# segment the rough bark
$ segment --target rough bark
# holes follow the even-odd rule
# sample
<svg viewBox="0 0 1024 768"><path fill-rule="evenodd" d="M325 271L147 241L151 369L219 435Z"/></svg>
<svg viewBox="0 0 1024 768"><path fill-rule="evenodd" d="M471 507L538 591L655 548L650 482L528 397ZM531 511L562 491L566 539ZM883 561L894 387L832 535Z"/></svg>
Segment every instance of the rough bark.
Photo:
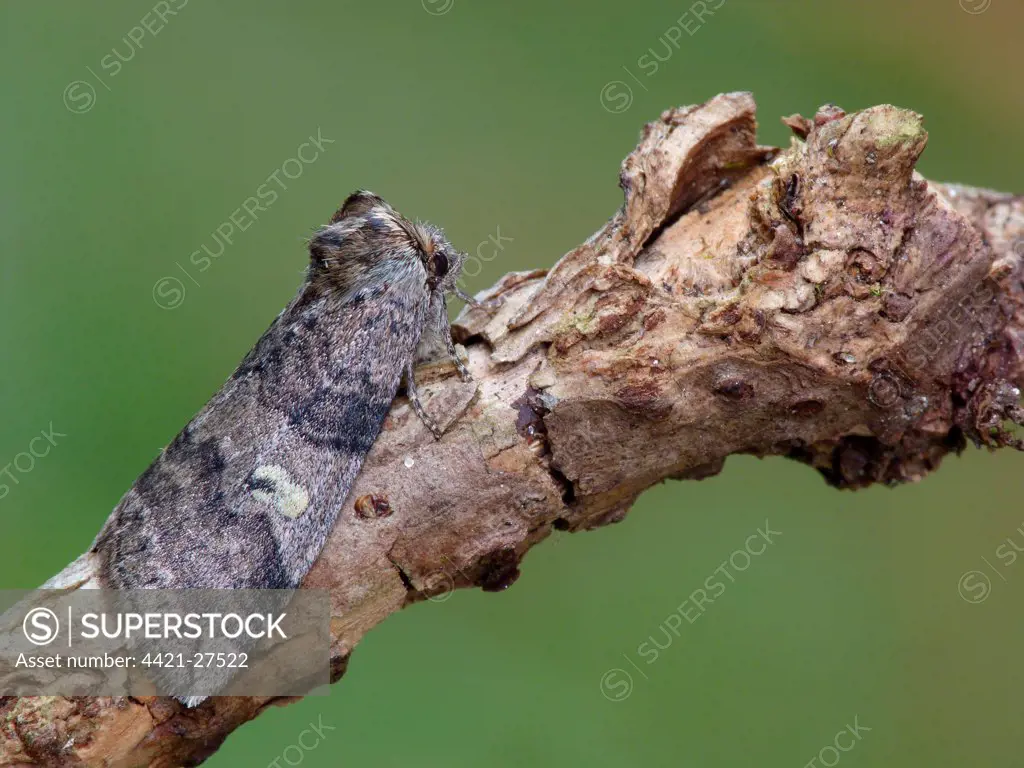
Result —
<svg viewBox="0 0 1024 768"><path fill-rule="evenodd" d="M811 465L840 489L918 480L967 444L1022 447L1010 431L1024 420L1019 389L1024 381L1024 198L926 181L913 171L927 140L920 115L885 105L850 115L825 107L813 119L787 118L797 137L786 151L756 145L754 102L748 94L726 94L703 105L670 110L645 127L639 146L623 163L620 178L626 204L592 237L547 270L509 274L479 297L485 304L464 312L455 328L476 381L466 385L441 364L420 371L427 408L448 427L444 439L436 443L402 398L397 400L323 554L305 584L332 594L334 677L341 677L354 647L371 627L412 602L458 587L506 588L515 580L522 557L554 529L577 531L620 521L642 490L666 479L699 479L718 472L729 454L783 455ZM39 697L0 700L0 765L166 766L199 764L237 727L280 700L217 698L190 712L169 699ZM48 584L74 589L93 578L93 563L85 556Z"/></svg>

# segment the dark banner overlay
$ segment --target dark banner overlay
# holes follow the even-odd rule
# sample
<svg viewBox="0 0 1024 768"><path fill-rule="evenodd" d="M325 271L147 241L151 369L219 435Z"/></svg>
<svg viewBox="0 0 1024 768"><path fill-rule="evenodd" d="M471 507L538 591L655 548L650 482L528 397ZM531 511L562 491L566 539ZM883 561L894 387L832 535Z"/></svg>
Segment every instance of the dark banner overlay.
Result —
<svg viewBox="0 0 1024 768"><path fill-rule="evenodd" d="M0 696L58 695L63 696L174 696L187 699L210 696L297 696L326 691L330 676L330 601L325 590L106 590L85 589L69 592L44 590L26 591L0 590Z"/></svg>

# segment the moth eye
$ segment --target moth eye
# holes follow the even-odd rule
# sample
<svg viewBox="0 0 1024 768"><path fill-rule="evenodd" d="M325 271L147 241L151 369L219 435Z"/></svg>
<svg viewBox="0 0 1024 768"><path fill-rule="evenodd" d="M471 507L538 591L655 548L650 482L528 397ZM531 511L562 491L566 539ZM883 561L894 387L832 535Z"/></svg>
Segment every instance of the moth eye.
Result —
<svg viewBox="0 0 1024 768"><path fill-rule="evenodd" d="M447 274L449 267L449 263L447 257L441 251L435 251L432 257L432 267L434 275L439 278L443 277Z"/></svg>

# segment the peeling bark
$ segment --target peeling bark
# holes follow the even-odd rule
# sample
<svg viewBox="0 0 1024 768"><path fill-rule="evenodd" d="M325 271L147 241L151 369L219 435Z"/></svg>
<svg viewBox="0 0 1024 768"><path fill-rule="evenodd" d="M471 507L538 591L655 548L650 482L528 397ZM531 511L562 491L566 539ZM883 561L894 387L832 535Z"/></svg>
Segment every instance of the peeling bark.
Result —
<svg viewBox="0 0 1024 768"><path fill-rule="evenodd" d="M620 172L626 203L603 228L549 270L509 274L478 297L484 305L464 311L455 328L476 381L464 384L446 364L422 369L422 399L448 432L436 443L401 397L397 400L330 539L304 586L329 589L332 598L333 678L340 678L355 645L370 628L407 604L459 587L501 590L513 583L525 552L555 529L581 531L621 520L641 491L667 478L698 479L718 473L730 454L783 455L811 465L840 489L917 481L967 444L1024 447L1009 430L1024 421L1019 394L1024 378L1024 198L927 181L913 171L927 140L920 115L885 105L849 115L831 106L812 118L785 118L797 137L785 151L756 145L754 100L745 93L718 96L704 105L669 110L648 126ZM281 699L217 698L190 712L167 698L38 698L0 699L0 765L119 766L198 765L237 727ZM86 555L49 583L53 588L78 588L94 577L93 565Z"/></svg>

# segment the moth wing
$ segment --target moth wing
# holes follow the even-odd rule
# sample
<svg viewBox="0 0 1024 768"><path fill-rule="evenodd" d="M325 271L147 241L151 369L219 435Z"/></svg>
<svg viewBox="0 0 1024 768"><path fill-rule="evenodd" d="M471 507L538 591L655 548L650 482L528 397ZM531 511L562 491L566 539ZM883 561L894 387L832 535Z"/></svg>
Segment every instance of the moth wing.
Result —
<svg viewBox="0 0 1024 768"><path fill-rule="evenodd" d="M140 477L117 506L93 546L105 559L107 578L115 588L288 588L297 586L318 555L366 455L375 440L419 340L429 304L422 266L418 262L346 296L315 290L308 284L272 325L220 391Z"/></svg>

